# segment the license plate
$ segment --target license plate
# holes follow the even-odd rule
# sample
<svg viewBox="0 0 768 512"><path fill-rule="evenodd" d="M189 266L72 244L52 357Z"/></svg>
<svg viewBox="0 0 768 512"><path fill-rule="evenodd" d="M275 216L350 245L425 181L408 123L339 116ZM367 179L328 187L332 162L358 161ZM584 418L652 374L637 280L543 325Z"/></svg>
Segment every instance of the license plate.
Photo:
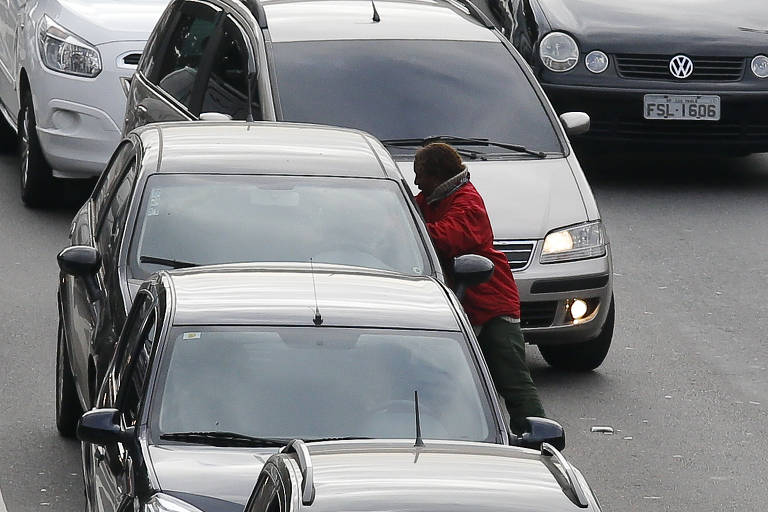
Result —
<svg viewBox="0 0 768 512"><path fill-rule="evenodd" d="M721 108L720 96L710 95L678 95L648 94L644 97L644 119L676 120L699 120L716 121L720 120Z"/></svg>

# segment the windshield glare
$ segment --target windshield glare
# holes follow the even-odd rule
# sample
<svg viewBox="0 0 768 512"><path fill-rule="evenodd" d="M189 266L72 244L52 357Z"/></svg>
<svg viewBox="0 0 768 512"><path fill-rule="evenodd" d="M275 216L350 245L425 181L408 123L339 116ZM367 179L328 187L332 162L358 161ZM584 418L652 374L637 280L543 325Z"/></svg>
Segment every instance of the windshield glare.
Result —
<svg viewBox="0 0 768 512"><path fill-rule="evenodd" d="M562 147L542 103L519 65L502 43L417 40L353 40L274 43L275 65L283 117L287 121L313 122L362 129L381 139L419 138L446 134L515 143L538 151L562 153ZM504 153L509 150L493 147L487 152Z"/></svg>
<svg viewBox="0 0 768 512"><path fill-rule="evenodd" d="M335 437L357 437L410 439L415 436L414 390L418 391L423 438L494 442L495 431L489 405L462 335L456 332L428 332L370 329L286 327L177 327L171 333L163 357L159 389L154 397L154 437L169 433L221 431L260 437L313 439Z"/></svg>
<svg viewBox="0 0 768 512"><path fill-rule="evenodd" d="M169 175L151 175L144 190L129 256L129 267L133 277L143 279L156 270L174 268L173 261L202 265L239 262L308 262L342 264L395 271L411 275L425 275L428 271L422 241L403 194L395 181L383 179L309 177L214 175ZM162 264L157 259L168 260L168 264Z"/></svg>

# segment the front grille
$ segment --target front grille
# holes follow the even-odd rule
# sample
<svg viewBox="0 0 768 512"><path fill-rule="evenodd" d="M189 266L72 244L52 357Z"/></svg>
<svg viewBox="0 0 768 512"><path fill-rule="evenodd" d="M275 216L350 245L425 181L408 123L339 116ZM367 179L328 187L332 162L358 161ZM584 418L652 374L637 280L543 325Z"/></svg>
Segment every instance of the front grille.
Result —
<svg viewBox="0 0 768 512"><path fill-rule="evenodd" d="M519 241L497 240L493 243L495 249L505 254L512 270L518 270L526 268L529 263L535 247L535 242L531 241Z"/></svg>
<svg viewBox="0 0 768 512"><path fill-rule="evenodd" d="M642 140L673 143L691 143L712 142L749 145L768 141L768 122L760 122L743 119L739 121L726 121L693 123L689 121L663 120L594 119L591 124L589 135L596 138L634 140Z"/></svg>
<svg viewBox="0 0 768 512"><path fill-rule="evenodd" d="M133 53L135 54L130 54L124 57L123 59L123 63L127 65L133 66L137 66L141 57L141 53Z"/></svg>
<svg viewBox="0 0 768 512"><path fill-rule="evenodd" d="M540 302L525 302L521 303L521 328L527 328L548 327L553 324L557 306L557 301L542 301Z"/></svg>
<svg viewBox="0 0 768 512"><path fill-rule="evenodd" d="M670 72L669 65L673 55L638 54L617 54L615 57L618 74L623 78L653 80L731 82L742 80L747 59L740 57L691 57L694 67L692 75L688 78L683 80L675 78Z"/></svg>

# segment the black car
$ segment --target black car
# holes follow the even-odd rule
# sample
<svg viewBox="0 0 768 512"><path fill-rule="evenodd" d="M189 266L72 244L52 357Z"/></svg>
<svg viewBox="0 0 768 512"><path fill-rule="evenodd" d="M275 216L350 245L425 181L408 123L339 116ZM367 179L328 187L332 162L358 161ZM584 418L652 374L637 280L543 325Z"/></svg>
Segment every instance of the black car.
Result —
<svg viewBox="0 0 768 512"><path fill-rule="evenodd" d="M342 512L355 511L450 512L481 510L485 512L541 512L600 511L598 501L582 475L550 444L543 444L538 451L513 447L464 442L422 441L387 441L383 440L309 443L295 440L268 460L261 472L244 512Z"/></svg>
<svg viewBox="0 0 768 512"><path fill-rule="evenodd" d="M59 310L56 417L60 432L72 436L80 413L90 409L129 308L140 283L155 271L208 264L262 261L289 261L344 264L395 271L408 275L442 277L442 271L424 224L397 168L383 146L370 136L359 131L297 124L209 122L154 125L134 132L121 144L93 192L74 219L70 233L70 245L60 253Z"/></svg>
<svg viewBox="0 0 768 512"><path fill-rule="evenodd" d="M765 2L761 0L705 1L660 0L629 2L609 0L489 0L489 5L503 31L529 63L557 110L561 112L576 110L587 112L592 120L590 132L578 140L597 144L600 149L622 148L628 144L641 151L651 148L674 150L705 150L711 148L732 153L768 151L768 49L766 45Z"/></svg>
<svg viewBox="0 0 768 512"><path fill-rule="evenodd" d="M417 391L421 427L426 444L435 439L500 444L511 442L487 367L470 325L455 295L436 278L338 265L300 263L230 265L159 272L139 288L93 410L82 415L76 432L82 441L87 510L97 512L132 510L148 512L173 511L241 512L266 458L296 437L311 441L344 438L410 439L415 435L414 400ZM558 424L544 419L530 419L531 431L512 441L535 446L545 439L563 446L565 436ZM488 278L488 267L457 272L458 283Z"/></svg>

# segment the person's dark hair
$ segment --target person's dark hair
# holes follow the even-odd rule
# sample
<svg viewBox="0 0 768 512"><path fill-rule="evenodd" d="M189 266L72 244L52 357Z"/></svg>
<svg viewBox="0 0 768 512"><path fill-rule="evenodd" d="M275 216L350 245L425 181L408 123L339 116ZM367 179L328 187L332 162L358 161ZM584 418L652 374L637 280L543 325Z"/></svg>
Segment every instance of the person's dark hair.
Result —
<svg viewBox="0 0 768 512"><path fill-rule="evenodd" d="M460 156L452 146L444 143L431 143L416 152L414 163L414 169L419 172L445 180L453 177L465 170L466 166L463 164Z"/></svg>

